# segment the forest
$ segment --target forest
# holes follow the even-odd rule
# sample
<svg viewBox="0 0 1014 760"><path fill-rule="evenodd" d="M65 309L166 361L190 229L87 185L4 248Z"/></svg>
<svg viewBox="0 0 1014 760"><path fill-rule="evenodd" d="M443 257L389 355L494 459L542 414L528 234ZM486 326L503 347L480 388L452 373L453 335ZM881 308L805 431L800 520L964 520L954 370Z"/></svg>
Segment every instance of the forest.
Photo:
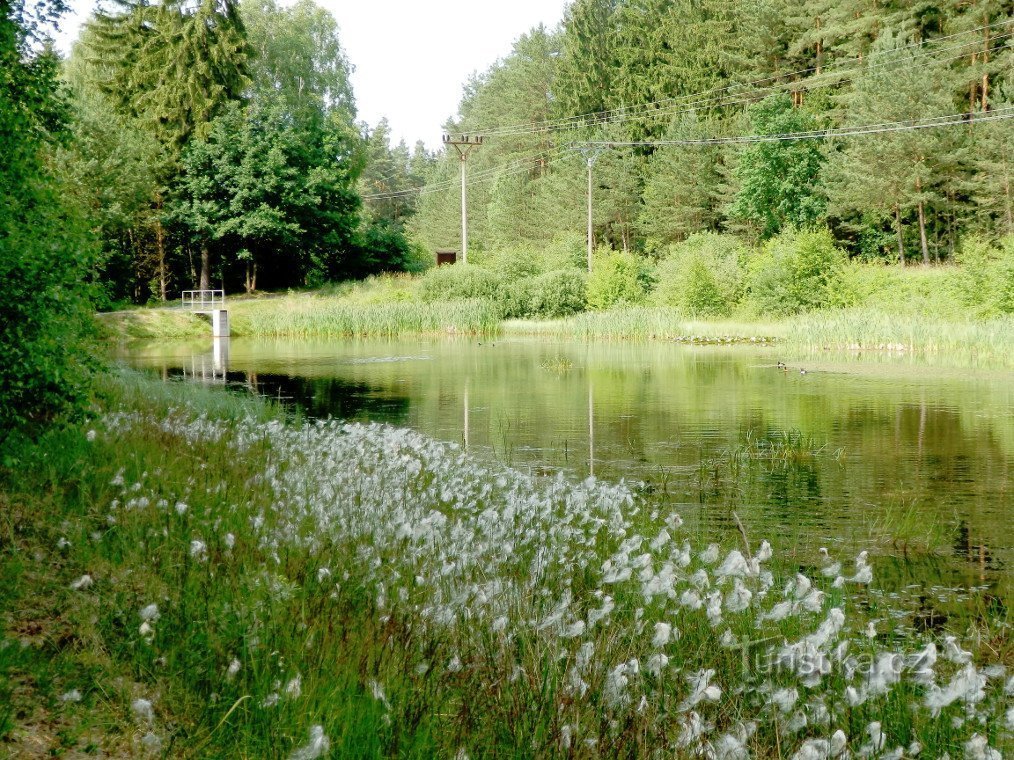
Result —
<svg viewBox="0 0 1014 760"><path fill-rule="evenodd" d="M585 235L588 167L593 179L593 233L597 245L656 258L696 232L725 232L755 244L790 228L827 227L851 257L930 263L952 259L966 236L997 238L1014 234L1011 128L1014 3L993 0L918 2L793 0L575 0L558 29L535 28L517 40L510 54L465 84L458 115L444 126L449 133L482 134L486 142L469 160L469 222L473 251L494 251ZM388 125L358 123L349 70L334 17L310 0L282 8L272 0L204 0L198 2L118 0L88 20L68 59L57 63L65 138L51 150L53 172L98 247L92 275L100 305L173 299L182 288L219 286L231 291L315 286L379 272L426 268L436 248L460 248L458 154L391 144ZM821 139L779 139L805 133Z"/></svg>
<svg viewBox="0 0 1014 760"><path fill-rule="evenodd" d="M811 287L787 270L807 266L815 277L845 261L912 263L966 262L962 287L972 312L1006 313L1014 309L1014 203L1011 190L1014 101L1014 3L997 0L884 1L574 0L557 30L536 27L516 41L511 52L465 84L458 114L444 125L449 134L483 135L483 145L468 158L468 222L474 263L500 262L500 278L545 274L523 305L502 309L504 316L548 316L636 301L645 293L706 291L690 297L691 312L727 313L743 295ZM5 395L64 398L88 365L87 352L72 360L87 331L87 310L173 300L182 289L217 287L233 292L312 288L382 272L425 270L439 248L461 248L459 164L457 153L391 143L389 124L360 122L336 19L311 0L281 6L273 0L114 0L90 16L65 60L55 53L49 38L66 4L54 0L37 5L12 4L3 18L3 219L4 347L9 345ZM590 185L594 244L617 274L603 284L580 279ZM473 297L490 283L464 271L436 278L429 299ZM850 294L811 304L803 291L785 311L862 303ZM813 255L801 253L797 240L818 241ZM616 278L639 282L614 289ZM658 296L664 306L686 302Z"/></svg>
<svg viewBox="0 0 1014 760"><path fill-rule="evenodd" d="M998 237L1014 233L1011 189L1013 130L1006 119L1014 101L1011 38L1014 4L994 1L772 0L578 0L570 5L560 30L535 29L517 41L511 54L468 83L453 131L488 135L484 146L469 162L470 244L495 248L524 242L545 243L561 233L584 231L587 164L592 161L595 241L615 249L657 256L697 231L729 232L755 243L790 227L826 226L853 257L929 263L950 259L968 235ZM409 227L414 238L434 247L456 247L456 155L436 164ZM741 138L815 132L831 134L827 139L746 141ZM951 127L904 128L951 116Z"/></svg>

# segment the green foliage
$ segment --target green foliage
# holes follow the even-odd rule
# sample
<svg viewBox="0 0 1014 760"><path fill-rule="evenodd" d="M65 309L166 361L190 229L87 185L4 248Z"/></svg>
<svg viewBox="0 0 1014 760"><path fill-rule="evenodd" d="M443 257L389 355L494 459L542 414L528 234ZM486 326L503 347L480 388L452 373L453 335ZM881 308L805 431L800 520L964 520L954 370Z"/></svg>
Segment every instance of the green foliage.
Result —
<svg viewBox="0 0 1014 760"><path fill-rule="evenodd" d="M728 316L741 298L743 287L741 264L746 258L746 250L739 239L733 236L714 233L701 233L690 236L685 242L672 247L670 254L659 264L656 274L658 282L651 297L656 305L674 307L692 316Z"/></svg>
<svg viewBox="0 0 1014 760"><path fill-rule="evenodd" d="M580 233L570 232L561 232L556 234L550 242L541 246L539 253L543 271L572 268L587 270L587 245L586 236Z"/></svg>
<svg viewBox="0 0 1014 760"><path fill-rule="evenodd" d="M54 139L60 138L66 106L59 93L54 56L29 50L31 17L19 3L0 9L0 233L0 465L9 464L14 453L6 447L17 433L32 433L61 416L75 416L85 412L94 362L88 349L92 322L87 288L84 284L92 266L94 247L76 207L65 202L61 187L48 168ZM36 11L45 14L51 8L42 4Z"/></svg>
<svg viewBox="0 0 1014 760"><path fill-rule="evenodd" d="M761 142L745 149L739 159L736 175L741 185L732 208L733 215L756 224L762 238L768 238L788 226L802 227L816 223L824 216L825 199L819 187L819 175L823 158L818 142L805 141ZM755 135L771 135L815 130L817 121L803 109L794 108L789 95L781 94L768 97L750 111L750 119Z"/></svg>
<svg viewBox="0 0 1014 760"><path fill-rule="evenodd" d="M249 83L247 68L249 52L245 31L235 0L201 0L195 5L166 0L150 3L139 0L116 0L114 13L99 12L91 23L95 38L90 51L90 59L101 76L100 87L110 97L116 100L121 110L139 119L166 148L177 154L195 134L199 137L207 134L212 120L228 102L238 100Z"/></svg>
<svg viewBox="0 0 1014 760"><path fill-rule="evenodd" d="M420 296L424 302L481 299L499 303L501 299L504 285L502 277L493 271L470 264L457 263L452 265L434 267L424 274L420 283Z"/></svg>
<svg viewBox="0 0 1014 760"><path fill-rule="evenodd" d="M607 251L598 251L593 264L592 272L588 279L587 290L588 305L593 309L604 309L623 304L632 305L643 303L650 284L650 274L644 261L634 255Z"/></svg>
<svg viewBox="0 0 1014 760"><path fill-rule="evenodd" d="M965 302L984 315L1014 314L1014 236L1007 236L996 245L981 237L971 237L964 240L958 252L958 260L962 266L960 281L961 293Z"/></svg>
<svg viewBox="0 0 1014 760"><path fill-rule="evenodd" d="M531 279L526 288L528 300L526 316L549 318L559 318L569 316L584 311L587 305L587 275L580 270L571 268L547 272Z"/></svg>
<svg viewBox="0 0 1014 760"><path fill-rule="evenodd" d="M207 141L194 141L185 152L178 189L167 211L170 218L184 229L197 246L217 246L228 267L239 261L250 261L268 271L274 281L292 286L316 279L333 279L350 274L364 275L378 269L375 263L351 257L358 220L358 199L352 190L358 167L349 157L349 136L342 126L315 120L294 121L280 104L261 101L245 110L233 104L213 124ZM404 250L408 243L388 238L381 240L379 230L376 239L363 241Z"/></svg>
<svg viewBox="0 0 1014 760"><path fill-rule="evenodd" d="M748 288L750 302L763 313L778 315L792 314L835 305L840 300L844 279L842 270L847 261L847 254L838 247L827 229L801 230L791 228L770 239L748 265Z"/></svg>

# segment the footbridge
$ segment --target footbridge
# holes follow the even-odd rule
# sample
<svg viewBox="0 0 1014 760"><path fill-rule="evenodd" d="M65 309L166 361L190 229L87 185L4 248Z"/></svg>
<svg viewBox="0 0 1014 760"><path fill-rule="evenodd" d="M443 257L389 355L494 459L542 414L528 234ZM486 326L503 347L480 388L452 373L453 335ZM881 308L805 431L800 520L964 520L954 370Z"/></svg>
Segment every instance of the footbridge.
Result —
<svg viewBox="0 0 1014 760"><path fill-rule="evenodd" d="M210 316L213 338L226 338L230 336L228 312L225 306L225 299L224 290L189 290L182 291L181 300L182 309L198 314L206 314Z"/></svg>

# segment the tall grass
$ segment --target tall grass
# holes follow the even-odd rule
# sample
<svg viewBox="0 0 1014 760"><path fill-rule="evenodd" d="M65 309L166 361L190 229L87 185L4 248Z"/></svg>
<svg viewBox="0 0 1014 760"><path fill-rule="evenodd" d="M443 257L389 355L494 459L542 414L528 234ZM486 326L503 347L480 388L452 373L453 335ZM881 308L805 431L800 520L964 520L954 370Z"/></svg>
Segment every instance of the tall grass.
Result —
<svg viewBox="0 0 1014 760"><path fill-rule="evenodd" d="M358 303L354 301L307 296L239 303L231 314L233 332L235 336L279 337L339 337L343 336L392 337L404 334L490 334L498 329L497 312L488 304L481 301L464 301L433 303L401 302L373 303Z"/></svg>
<svg viewBox="0 0 1014 760"><path fill-rule="evenodd" d="M974 321L941 320L928 315L900 315L877 311L849 310L819 312L803 315L789 323L785 338L788 345L811 350L878 351L909 352L929 356L946 355L949 359L966 364L1005 368L1014 367L1014 315Z"/></svg>
<svg viewBox="0 0 1014 760"><path fill-rule="evenodd" d="M626 307L603 311L586 312L566 319L546 321L518 320L505 322L503 329L507 334L526 335L557 338L623 340L665 340L685 342L738 342L765 343L784 337L789 325L782 321L748 321L691 319L677 311L664 308L638 307Z"/></svg>
<svg viewBox="0 0 1014 760"><path fill-rule="evenodd" d="M17 551L0 553L2 607L16 610L12 631L53 628L38 641L44 655L29 664L3 654L23 647L0 642L0 668L31 686L16 693L17 715L43 722L47 751L81 749L81 731L56 732L48 722L76 726L101 713L88 738L97 749L138 755L153 749L174 757L319 757L623 757L655 755L724 757L830 757L820 741L874 756L919 742L927 756L960 755L1011 745L1003 678L983 664L1011 657L1003 620L982 620L989 644L967 656L953 652L955 643L868 638L866 624L898 613L863 557L843 568L833 558L801 575L794 557L781 558L756 536L736 550L691 545L672 510L638 500L624 485L531 478L509 468L476 462L458 448L385 426L289 422L250 401L252 416L204 391L193 409L184 389L115 380L94 428L57 430L3 480ZM31 583L34 606L10 604ZM813 444L799 439L781 448L807 453Z"/></svg>
<svg viewBox="0 0 1014 760"><path fill-rule="evenodd" d="M366 294L331 296L297 294L288 296L228 301L232 337L282 337L305 338L356 337L392 337L409 334L493 334L499 327L498 310L488 303L479 301L424 303L407 300L373 301ZM169 339L185 337L206 337L211 334L208 323L196 316L167 309L102 314L99 318L107 333L120 340L141 339ZM371 293L384 293L383 286L378 285Z"/></svg>

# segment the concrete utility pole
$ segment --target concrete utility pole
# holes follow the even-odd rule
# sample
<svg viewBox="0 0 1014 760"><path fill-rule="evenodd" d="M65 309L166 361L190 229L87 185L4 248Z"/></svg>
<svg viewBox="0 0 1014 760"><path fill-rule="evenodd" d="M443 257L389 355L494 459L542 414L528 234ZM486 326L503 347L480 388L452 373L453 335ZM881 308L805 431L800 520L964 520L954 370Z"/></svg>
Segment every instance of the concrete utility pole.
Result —
<svg viewBox="0 0 1014 760"><path fill-rule="evenodd" d="M589 274L592 270L593 248L592 200L592 193L593 189L592 178L592 169L602 149L601 147L584 147L581 152L586 156L587 164L588 183L587 192L587 266Z"/></svg>
<svg viewBox="0 0 1014 760"><path fill-rule="evenodd" d="M480 135L465 135L453 136L444 134L443 139L444 144L454 146L460 158L461 174L461 207L462 229L462 262L467 264L467 206L466 183L466 160L470 153L482 145L484 137Z"/></svg>

